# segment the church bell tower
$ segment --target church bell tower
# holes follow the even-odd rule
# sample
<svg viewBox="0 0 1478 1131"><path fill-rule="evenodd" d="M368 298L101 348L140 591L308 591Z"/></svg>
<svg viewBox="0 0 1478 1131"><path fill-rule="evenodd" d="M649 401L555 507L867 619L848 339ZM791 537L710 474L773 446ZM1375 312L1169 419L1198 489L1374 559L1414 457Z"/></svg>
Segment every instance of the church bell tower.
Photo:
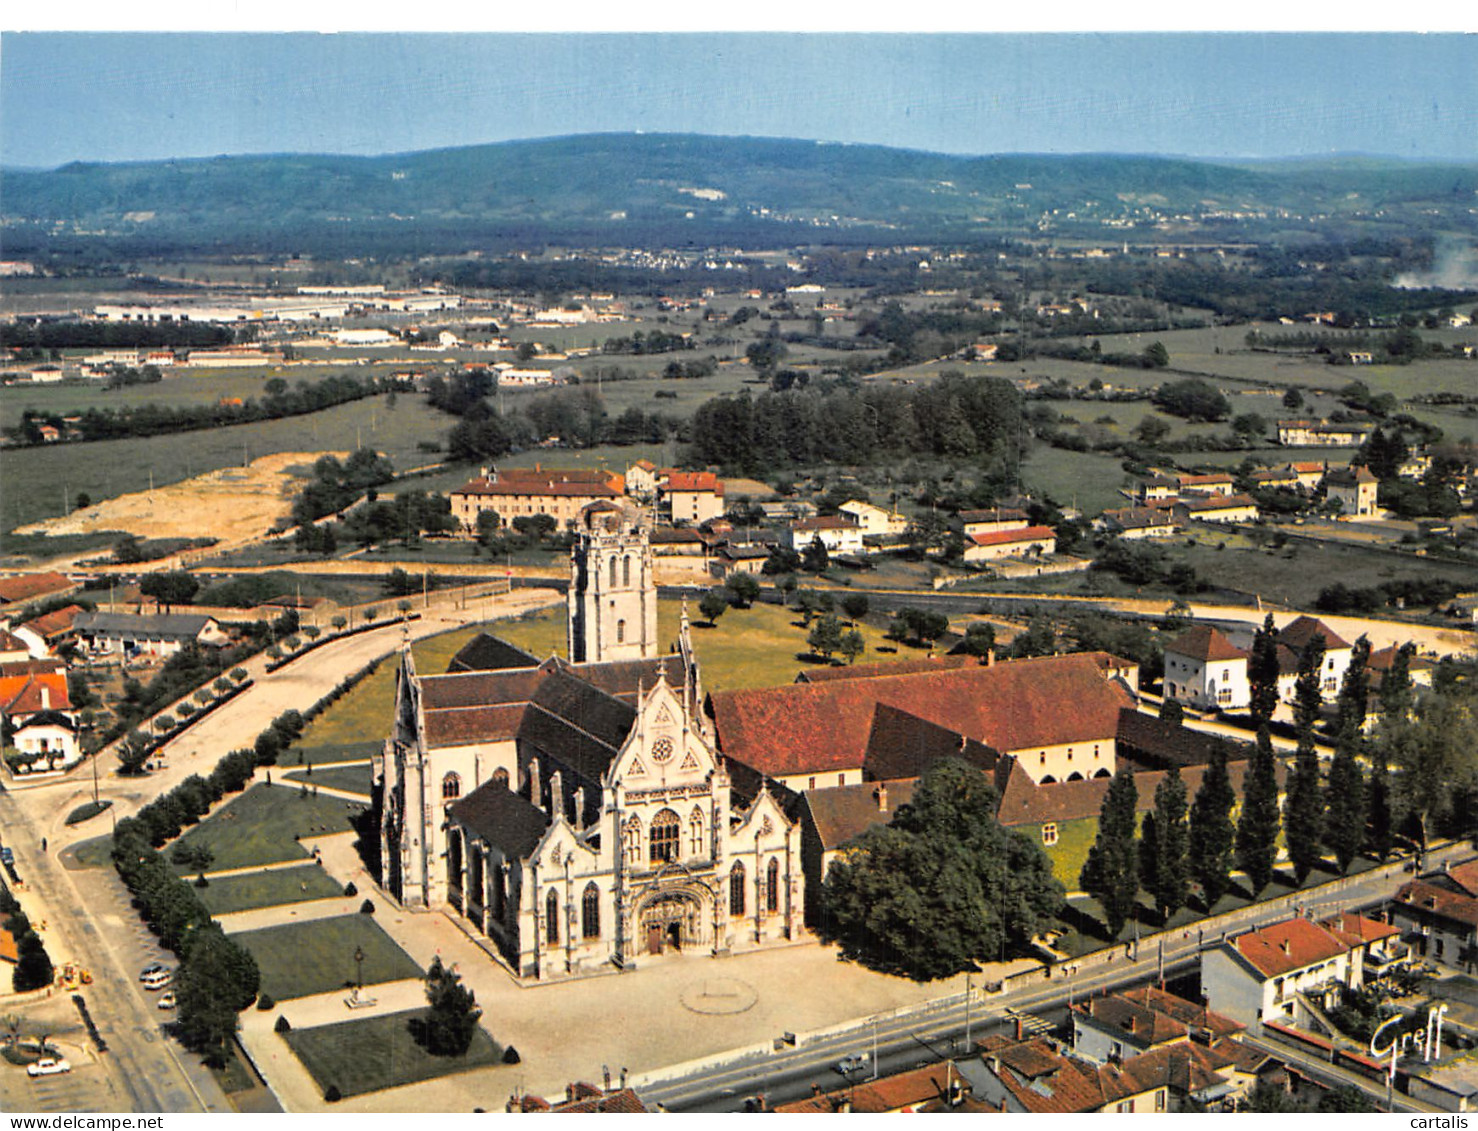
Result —
<svg viewBox="0 0 1478 1131"><path fill-rule="evenodd" d="M657 655L657 596L649 537L649 522L642 512L631 506L601 501L585 506L576 521L568 596L568 655L572 662L581 663L653 658Z"/></svg>

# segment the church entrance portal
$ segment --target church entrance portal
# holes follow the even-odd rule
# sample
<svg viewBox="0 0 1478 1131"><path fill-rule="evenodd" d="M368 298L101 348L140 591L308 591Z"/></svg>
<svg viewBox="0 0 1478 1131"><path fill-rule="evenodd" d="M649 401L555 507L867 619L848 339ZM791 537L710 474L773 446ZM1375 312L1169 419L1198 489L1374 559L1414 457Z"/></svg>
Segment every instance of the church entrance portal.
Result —
<svg viewBox="0 0 1478 1131"><path fill-rule="evenodd" d="M680 952L684 946L697 942L699 937L700 907L697 899L685 893L666 893L652 900L640 911L640 920L647 953L655 955L671 950Z"/></svg>

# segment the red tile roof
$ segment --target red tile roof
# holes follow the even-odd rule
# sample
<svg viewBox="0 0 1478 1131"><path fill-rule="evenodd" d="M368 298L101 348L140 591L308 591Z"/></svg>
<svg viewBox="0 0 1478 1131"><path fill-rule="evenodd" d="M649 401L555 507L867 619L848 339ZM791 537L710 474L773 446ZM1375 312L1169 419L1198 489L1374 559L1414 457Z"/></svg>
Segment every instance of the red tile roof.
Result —
<svg viewBox="0 0 1478 1131"><path fill-rule="evenodd" d="M9 716L26 716L45 710L67 711L71 709L66 673L53 671L33 674L11 675L0 677L0 711Z"/></svg>
<svg viewBox="0 0 1478 1131"><path fill-rule="evenodd" d="M1449 879L1471 895L1478 896L1478 857L1449 867L1446 873Z"/></svg>
<svg viewBox="0 0 1478 1131"><path fill-rule="evenodd" d="M964 667L981 666L977 658L965 655L948 655L942 657L930 656L863 664L852 664L802 670L796 677L795 683L818 683L854 679L865 679L930 671L951 670Z"/></svg>
<svg viewBox="0 0 1478 1131"><path fill-rule="evenodd" d="M1200 497L1182 498L1177 505L1193 512L1205 512L1252 507L1257 507L1256 501L1250 496L1245 494L1234 494L1229 496L1215 495Z"/></svg>
<svg viewBox="0 0 1478 1131"><path fill-rule="evenodd" d="M1315 634L1324 635L1326 651L1338 649L1347 649L1352 646L1320 620L1305 615L1297 618L1280 630L1277 638L1280 643L1298 652L1302 652L1310 643Z"/></svg>
<svg viewBox="0 0 1478 1131"><path fill-rule="evenodd" d="M1278 976L1347 954L1352 949L1350 944L1327 929L1307 919L1296 917L1239 935L1234 941L1235 948L1253 967L1266 977Z"/></svg>
<svg viewBox="0 0 1478 1131"><path fill-rule="evenodd" d="M27 601L50 594L74 591L81 587L59 572L44 572L18 575L0 578L0 605Z"/></svg>
<svg viewBox="0 0 1478 1131"><path fill-rule="evenodd" d="M921 1067L825 1093L819 1093L800 1100L776 1106L773 1112L783 1114L820 1113L829 1114L845 1111L867 1114L885 1114L928 1105L932 1106L948 1099L948 1090L951 1086L968 1089L959 1071L947 1062Z"/></svg>
<svg viewBox="0 0 1478 1131"><path fill-rule="evenodd" d="M1332 918L1323 921L1321 925L1332 931L1339 937L1347 941L1352 948L1394 937L1399 937L1401 930L1388 923L1367 917L1354 912L1345 911Z"/></svg>
<svg viewBox="0 0 1478 1131"><path fill-rule="evenodd" d="M0 629L0 653L20 652L24 655L29 655L29 645L23 640L4 629Z"/></svg>
<svg viewBox="0 0 1478 1131"><path fill-rule="evenodd" d="M801 803L809 812L823 850L833 849L849 842L870 827L890 822L899 807L911 801L917 778L864 782L851 785L805 791Z"/></svg>
<svg viewBox="0 0 1478 1131"><path fill-rule="evenodd" d="M720 747L726 756L772 777L863 766L872 726L874 707L882 702L1003 752L1114 737L1119 709L1131 704L1121 688L1103 679L1094 660L1085 656L1067 655L999 663L991 667L972 666L946 671L714 693L711 698Z"/></svg>
<svg viewBox="0 0 1478 1131"><path fill-rule="evenodd" d="M490 497L522 496L598 498L620 498L623 492L608 484L589 480L570 481L547 479L521 479L510 481L490 481L483 479L472 480L451 494Z"/></svg>
<svg viewBox="0 0 1478 1131"><path fill-rule="evenodd" d="M681 492L704 492L724 496L724 484L711 472L680 472L669 473L663 486L666 493Z"/></svg>
<svg viewBox="0 0 1478 1131"><path fill-rule="evenodd" d="M1036 525L1018 529L995 531L971 535L970 538L976 546L988 546L1055 540L1055 532L1050 526Z"/></svg>
<svg viewBox="0 0 1478 1131"><path fill-rule="evenodd" d="M855 530L860 529L859 525L850 519L842 516L820 516L815 518L803 519L792 522L790 530L802 532L818 530Z"/></svg>
<svg viewBox="0 0 1478 1131"><path fill-rule="evenodd" d="M1478 927L1478 899L1458 892L1450 891L1423 880L1415 880L1404 885L1396 894L1395 902L1419 912L1426 912L1445 919L1466 924L1470 927Z"/></svg>
<svg viewBox="0 0 1478 1131"><path fill-rule="evenodd" d="M1201 662L1238 660L1246 658L1247 654L1231 643L1229 639L1212 625L1195 625L1164 645L1165 652L1192 658Z"/></svg>
<svg viewBox="0 0 1478 1131"><path fill-rule="evenodd" d="M1170 1017L1188 1028L1203 1030L1215 1037L1225 1037L1245 1030L1244 1025L1224 1015L1211 1010L1207 1005L1195 1003L1152 985L1145 985L1121 991L1120 996Z"/></svg>

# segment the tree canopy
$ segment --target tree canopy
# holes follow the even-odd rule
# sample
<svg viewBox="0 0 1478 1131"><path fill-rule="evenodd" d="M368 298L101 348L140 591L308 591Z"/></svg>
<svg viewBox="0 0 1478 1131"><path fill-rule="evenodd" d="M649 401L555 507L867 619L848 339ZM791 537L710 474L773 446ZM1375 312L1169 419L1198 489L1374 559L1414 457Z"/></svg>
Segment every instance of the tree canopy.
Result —
<svg viewBox="0 0 1478 1131"><path fill-rule="evenodd" d="M900 807L889 826L875 826L859 836L828 872L823 888L824 934L841 945L843 957L876 969L924 982L946 977L1021 950L1050 923L1062 904L1063 890L1039 844L1024 835L1001 827L996 817L999 795L982 772L961 760L942 759L920 778L911 802Z"/></svg>

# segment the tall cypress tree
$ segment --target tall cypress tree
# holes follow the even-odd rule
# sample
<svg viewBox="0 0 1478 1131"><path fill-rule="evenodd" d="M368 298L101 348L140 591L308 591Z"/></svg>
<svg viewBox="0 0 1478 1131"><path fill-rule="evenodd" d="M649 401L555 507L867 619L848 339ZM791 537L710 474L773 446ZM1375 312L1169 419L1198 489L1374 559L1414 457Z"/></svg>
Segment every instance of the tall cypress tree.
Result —
<svg viewBox="0 0 1478 1131"><path fill-rule="evenodd" d="M1415 652L1415 645L1408 641L1398 649L1391 665L1384 675L1380 687L1381 712L1384 719L1390 720L1404 717L1411 707L1412 687L1410 675L1410 661Z"/></svg>
<svg viewBox="0 0 1478 1131"><path fill-rule="evenodd" d="M1377 744L1372 750L1372 766L1367 794L1366 833L1366 849L1377 861L1384 862L1391 852L1393 845L1393 834L1389 776L1384 746Z"/></svg>
<svg viewBox="0 0 1478 1131"><path fill-rule="evenodd" d="M1338 720L1336 726L1336 747L1326 784L1324 844L1334 855L1342 872L1346 872L1365 841L1367 813L1366 783L1358 759L1365 751L1363 728L1369 697L1368 661L1371 645L1363 634L1353 647L1351 661L1345 673L1338 698Z"/></svg>
<svg viewBox="0 0 1478 1131"><path fill-rule="evenodd" d="M1321 634L1314 634L1301 656L1296 685L1294 709L1297 744L1294 768L1289 778L1284 813L1285 842L1297 881L1301 885L1321 858L1321 840L1324 827L1324 796L1321 789L1319 764L1314 742L1314 729L1322 699L1321 684L1326 642Z"/></svg>
<svg viewBox="0 0 1478 1131"><path fill-rule="evenodd" d="M1248 665L1248 675L1250 687L1250 713L1255 727L1262 727L1270 721L1278 702L1277 683L1279 672L1277 649L1277 635L1272 615L1269 613L1254 639Z"/></svg>
<svg viewBox="0 0 1478 1131"><path fill-rule="evenodd" d="M1188 897L1188 866L1187 793L1177 767L1172 767L1156 788L1153 813L1155 834L1153 844L1146 838L1141 844L1142 867L1146 888L1153 896L1163 923L1185 904Z"/></svg>
<svg viewBox="0 0 1478 1131"><path fill-rule="evenodd" d="M1106 923L1111 937L1117 937L1132 914L1137 893L1139 876L1136 846L1136 817L1138 794L1132 771L1122 764L1109 786L1100 810L1098 833L1080 874L1081 887L1097 899L1104 909Z"/></svg>
<svg viewBox="0 0 1478 1131"><path fill-rule="evenodd" d="M1201 887L1208 913L1228 888L1236 830L1230 816L1236 797L1230 782L1225 751L1217 748L1190 807L1188 831L1189 841L1188 861L1191 876Z"/></svg>
<svg viewBox="0 0 1478 1131"><path fill-rule="evenodd" d="M1254 752L1245 778L1243 801L1235 839L1237 866L1248 875L1254 898L1271 880L1276 857L1276 842L1279 828L1278 789L1276 773L1276 762L1268 731L1265 725L1258 730Z"/></svg>

